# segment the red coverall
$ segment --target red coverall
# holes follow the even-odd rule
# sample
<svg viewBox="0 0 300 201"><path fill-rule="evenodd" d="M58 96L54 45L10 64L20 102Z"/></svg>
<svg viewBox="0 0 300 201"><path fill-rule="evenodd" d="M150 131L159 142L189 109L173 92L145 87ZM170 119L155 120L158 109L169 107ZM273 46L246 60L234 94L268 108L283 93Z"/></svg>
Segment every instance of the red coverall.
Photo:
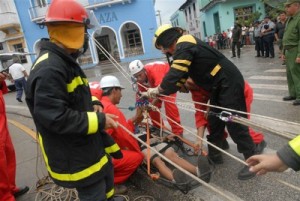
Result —
<svg viewBox="0 0 300 201"><path fill-rule="evenodd" d="M112 159L113 164L114 168L114 183L119 184L125 182L138 167L142 162L144 157L140 150L140 147L136 139L119 126L118 128L114 129L108 129L107 132L112 136L115 141L119 146L123 154L123 159ZM134 131L134 126L131 120L126 121L124 114L111 102L107 96L103 96L101 99L101 103L102 103L104 107L103 112L116 115L119 118L115 120L124 126L133 133Z"/></svg>
<svg viewBox="0 0 300 201"><path fill-rule="evenodd" d="M15 183L16 171L16 160L14 148L11 139L8 128L5 108L5 104L3 96L3 94L7 93L7 88L5 83L3 80L2 84L2 88L0 88L0 201L15 201L14 195L13 194L18 190Z"/></svg>
<svg viewBox="0 0 300 201"><path fill-rule="evenodd" d="M146 91L147 88L151 88L156 87L162 82L162 80L166 74L169 70L170 69L169 64L162 62L152 62L154 63L149 63L144 66L144 68L146 72L148 80L147 87L144 83L140 83L145 87L143 87L139 85L139 91L142 92ZM179 111L175 103L176 99L176 93L172 94L167 97L160 97L160 101L154 105L161 109L162 103L162 101L164 101L165 111L167 116L173 120L173 121L167 119L167 120L171 127L173 133L177 135L181 135L183 132L183 128L173 122L174 121L177 123L181 125ZM152 120L159 122L161 121L161 116L159 112L155 111L150 111L149 114ZM162 126L156 124L155 122L152 122L154 126L155 126L159 128Z"/></svg>
<svg viewBox="0 0 300 201"><path fill-rule="evenodd" d="M190 90L192 95L192 99L196 102L207 103L209 99L209 92L206 91L202 89L198 89L200 90ZM247 113L250 113L251 109L251 105L253 100L253 90L250 85L246 82L245 83L244 94L246 103ZM196 127L198 128L202 126L206 126L207 125L207 121L205 117L203 112L197 111L195 113L195 119ZM257 144L261 143L264 139L264 137L262 133L255 132L254 130L249 127L249 133L255 144ZM195 104L195 108L206 111L206 106L201 105L199 104ZM227 138L228 134L227 132L224 132L224 138ZM250 115L248 115L248 119L250 119ZM192 85L196 87L198 86ZM209 127L208 130L209 132Z"/></svg>
<svg viewBox="0 0 300 201"><path fill-rule="evenodd" d="M94 82L90 82L89 85L92 96L94 96L99 100L101 100L102 96L102 89L100 87L100 83L96 81Z"/></svg>

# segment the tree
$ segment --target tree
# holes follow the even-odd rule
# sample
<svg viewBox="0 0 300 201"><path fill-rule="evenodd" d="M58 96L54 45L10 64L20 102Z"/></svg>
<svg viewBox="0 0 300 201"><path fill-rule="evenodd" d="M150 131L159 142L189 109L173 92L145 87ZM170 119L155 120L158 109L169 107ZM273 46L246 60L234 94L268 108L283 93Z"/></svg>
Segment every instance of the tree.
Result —
<svg viewBox="0 0 300 201"><path fill-rule="evenodd" d="M236 21L241 25L250 26L250 24L252 24L257 20L259 19L262 14L263 13L261 13L257 11L253 13L248 16L246 17L248 18L240 18Z"/></svg>
<svg viewBox="0 0 300 201"><path fill-rule="evenodd" d="M285 0L261 0L265 5L265 9L266 15L270 16L272 20L273 19L276 19L278 15L280 12L285 10L284 5L284 3L287 1Z"/></svg>

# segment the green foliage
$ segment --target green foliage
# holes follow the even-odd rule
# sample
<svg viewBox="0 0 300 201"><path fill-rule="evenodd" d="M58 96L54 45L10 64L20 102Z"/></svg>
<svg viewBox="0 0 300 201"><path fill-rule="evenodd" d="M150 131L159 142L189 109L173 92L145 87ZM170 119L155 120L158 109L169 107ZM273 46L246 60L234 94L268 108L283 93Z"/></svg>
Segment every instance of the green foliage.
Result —
<svg viewBox="0 0 300 201"><path fill-rule="evenodd" d="M250 15L249 15L247 19L240 18L236 21L241 25L250 26L250 24L251 24L255 23L253 22L259 19L262 14L263 13L261 13L257 11L255 12Z"/></svg>
<svg viewBox="0 0 300 201"><path fill-rule="evenodd" d="M284 11L284 4L285 0L284 2L280 2L280 0L274 1L275 0L270 1L272 0L265 0L263 0L268 2L266 3L265 4L265 9L266 15L270 16L271 19L274 20L276 19L281 11Z"/></svg>

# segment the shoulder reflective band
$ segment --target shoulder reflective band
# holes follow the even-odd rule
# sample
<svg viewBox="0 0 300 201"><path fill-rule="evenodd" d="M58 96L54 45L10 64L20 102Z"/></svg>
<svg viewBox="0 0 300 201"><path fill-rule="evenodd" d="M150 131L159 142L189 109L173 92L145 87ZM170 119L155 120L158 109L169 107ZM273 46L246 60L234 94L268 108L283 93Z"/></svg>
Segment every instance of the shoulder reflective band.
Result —
<svg viewBox="0 0 300 201"><path fill-rule="evenodd" d="M289 142L289 144L293 150L297 153L298 156L300 156L300 135L298 135L298 136Z"/></svg>
<svg viewBox="0 0 300 201"><path fill-rule="evenodd" d="M212 76L215 76L221 68L221 67L218 63L210 73Z"/></svg>

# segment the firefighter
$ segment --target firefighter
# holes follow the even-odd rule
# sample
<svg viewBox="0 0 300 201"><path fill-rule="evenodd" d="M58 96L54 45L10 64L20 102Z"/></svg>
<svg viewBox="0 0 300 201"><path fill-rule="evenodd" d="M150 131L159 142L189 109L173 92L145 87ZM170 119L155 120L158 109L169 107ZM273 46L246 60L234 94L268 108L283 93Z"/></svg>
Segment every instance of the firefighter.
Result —
<svg viewBox="0 0 300 201"><path fill-rule="evenodd" d="M119 127L117 128L105 130L110 134L121 149L123 155L123 159L112 160L114 168L114 183L117 184L117 189L125 189L123 185L118 185L125 182L134 172L139 166L143 160L143 154L141 153L139 145L136 139L128 133L123 129L123 128ZM117 122L125 127L133 133L135 125L139 123L143 118L140 110L138 110L135 116L127 121L123 113L119 110L117 106L120 102L122 95L122 89L124 89L121 85L118 79L114 76L109 75L103 77L100 82L100 86L102 90L102 96L101 101L104 107L103 112L107 114L113 114L118 116Z"/></svg>
<svg viewBox="0 0 300 201"><path fill-rule="evenodd" d="M173 27L167 24L161 26L156 30L154 40L155 47L160 50L169 57L173 56L173 61L170 69L159 86L155 88L150 88L142 95L150 97L154 97L160 94L168 95L174 93L180 89L189 77L194 81L196 85L202 88L210 93L210 104L246 112L246 106L244 94L244 79L238 68L221 53L206 44L199 39L191 35L183 35L182 29L178 27ZM248 127L243 125L231 122L224 122L216 115L208 115L208 121L211 127L211 134L207 137L209 142L219 146L222 144L225 125L226 125L230 135L237 146L238 152L243 153L245 160L256 153L256 147L250 136ZM221 152L208 145L209 152L209 156L213 162L221 164L223 160ZM238 179L245 180L255 177L254 173L250 172L248 166L244 166L238 174ZM221 109L211 108L211 112L220 113ZM246 118L246 115L240 115Z"/></svg>
<svg viewBox="0 0 300 201"><path fill-rule="evenodd" d="M250 171L254 172L258 175L262 175L267 173L268 172L283 172L289 167L296 171L300 171L300 135L289 141L287 145L286 145L274 154L270 154L256 155L251 157L245 161L249 164L250 168Z"/></svg>
<svg viewBox="0 0 300 201"><path fill-rule="evenodd" d="M150 63L145 65L139 60L133 60L129 65L129 69L130 73L137 81L139 83L138 88L139 92L145 92L149 88L156 87L160 84L162 80L169 70L170 68L168 63L158 61ZM183 135L183 128L179 125L181 124L179 111L175 103L176 99L176 93L174 93L169 95L169 97L160 97L160 99L156 98L150 100L155 107L161 108L163 101L165 108L166 116L171 118L167 120L172 129L172 132L176 135ZM161 122L161 114L157 111L150 111L149 114L153 122L152 122L154 126L159 128L164 126L163 121L161 126L157 124Z"/></svg>
<svg viewBox="0 0 300 201"><path fill-rule="evenodd" d="M195 122L197 130L197 135L203 138L205 129L207 127L209 132L211 130L207 124L207 114L206 116L204 112L208 109L205 105L198 104L203 103L207 104L209 100L209 93L196 85L193 81L192 79L188 78L185 84L183 85L186 87L182 87L181 91L184 92L189 92L184 89L188 89L191 92L192 98L195 103L194 104L196 109L198 109L195 113ZM255 144L257 148L257 153L262 153L267 144L264 140L264 136L262 133L256 132L251 128L249 126L249 133ZM253 90L249 84L245 80L245 86L244 91L245 99L246 103L247 113L250 113L251 109L251 105L253 100ZM220 147L225 150L230 148L227 140L226 139L228 136L228 132L224 131L223 143ZM199 148L201 151L202 147L202 141L200 138L198 141ZM250 115L248 115L248 119L250 119Z"/></svg>
<svg viewBox="0 0 300 201"><path fill-rule="evenodd" d="M11 139L8 128L5 108L5 104L3 94L7 93L8 91L4 80L8 77L8 74L0 73L0 131L1 129L0 136L0 201L15 201L15 198L24 194L29 191L29 187L25 186L26 187L17 187L15 182L16 176L16 160L15 151Z"/></svg>
<svg viewBox="0 0 300 201"><path fill-rule="evenodd" d="M26 96L26 101L35 124L37 128L39 143L45 160L45 164L49 174L55 183L60 186L68 188L76 188L80 201L95 200L114 200L113 171L112 167L111 156L118 158L122 157L120 149L110 136L103 129L117 126L113 116L99 112L101 109L101 105L99 101L92 101L87 78L79 65L76 61L79 55L84 52L81 47L86 47L87 39L85 33L89 25L90 20L87 12L81 4L74 0L53 0L48 9L45 18L45 24L51 41L41 41L41 48L39 56L36 60L31 68L31 72L27 81Z"/></svg>

